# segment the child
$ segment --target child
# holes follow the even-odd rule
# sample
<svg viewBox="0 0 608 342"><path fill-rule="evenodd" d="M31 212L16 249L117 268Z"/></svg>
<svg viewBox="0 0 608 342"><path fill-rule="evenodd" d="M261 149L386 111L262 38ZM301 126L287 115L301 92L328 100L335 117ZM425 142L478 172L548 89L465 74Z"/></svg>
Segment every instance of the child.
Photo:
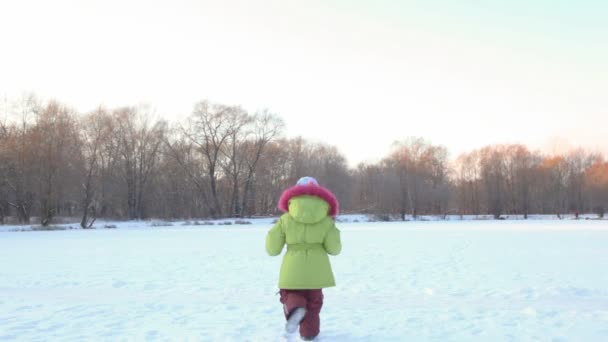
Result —
<svg viewBox="0 0 608 342"><path fill-rule="evenodd" d="M287 244L287 250L282 262L279 279L280 298L287 321L285 328L288 333L293 333L299 325L301 338L308 341L312 340L319 334L320 328L319 314L323 303L322 288L336 286L328 256L340 254L341 249L340 232L335 225L334 218L338 213L339 205L335 195L322 186L312 177L303 177L292 187L284 191L280 198L278 207L285 213L268 233L266 240L266 249L269 255L275 256L280 254L285 244Z"/></svg>

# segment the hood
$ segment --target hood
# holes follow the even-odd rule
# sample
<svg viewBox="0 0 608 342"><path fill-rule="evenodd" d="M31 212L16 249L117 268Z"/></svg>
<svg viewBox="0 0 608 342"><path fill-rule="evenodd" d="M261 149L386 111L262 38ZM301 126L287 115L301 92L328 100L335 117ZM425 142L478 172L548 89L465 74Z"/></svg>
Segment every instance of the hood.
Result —
<svg viewBox="0 0 608 342"><path fill-rule="evenodd" d="M286 212L290 211L289 202L292 198L299 196L306 196L315 197L325 202L330 208L324 213L335 218L338 214L339 210L339 204L334 194L324 187L317 185L296 185L289 188L284 191L281 196L278 204L278 208L283 211Z"/></svg>
<svg viewBox="0 0 608 342"><path fill-rule="evenodd" d="M295 220L302 223L311 224L319 222L328 216L329 208L329 204L325 201L315 196L303 195L301 196L292 197L288 202L288 213Z"/></svg>

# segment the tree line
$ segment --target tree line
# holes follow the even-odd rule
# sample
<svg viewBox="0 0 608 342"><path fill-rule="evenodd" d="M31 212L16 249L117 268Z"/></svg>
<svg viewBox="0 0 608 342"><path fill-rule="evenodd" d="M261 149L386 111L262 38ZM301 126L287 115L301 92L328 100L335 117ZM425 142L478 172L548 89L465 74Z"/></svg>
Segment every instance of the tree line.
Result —
<svg viewBox="0 0 608 342"><path fill-rule="evenodd" d="M5 100L0 128L0 223L14 222L28 224L34 221L46 226L58 217L79 217L82 227L91 227L96 218L131 220L154 218L171 219L242 217L277 214L276 203L282 191L304 175L314 176L340 198L342 211L396 216L405 220L406 216L460 214L490 214L497 218L505 214L554 214L594 212L603 217L608 204L608 165L602 155L579 149L560 155L545 155L521 145L493 145L461 155L455 160L449 160L447 147L432 144L421 138L409 138L395 143L389 153L377 163L363 163L350 169L346 159L335 146L284 136L285 124L280 117L266 110L249 113L241 107L201 101L196 103L187 120L172 123L154 116L150 109L140 106L113 108L100 107L88 113L80 113L56 101L41 101L30 95L9 103Z"/></svg>
<svg viewBox="0 0 608 342"><path fill-rule="evenodd" d="M559 217L564 214L594 213L603 218L608 204L608 164L601 155L578 148L562 154L548 155L533 151L520 144L487 146L458 156L456 160L448 161L446 147L433 145L420 138L411 138L395 144L393 151L377 165L359 165L355 173L355 208L368 208L371 212L390 213L405 219L406 215L417 216L421 214L444 215L451 214L468 215L489 214L496 218L506 215L522 215L525 219L530 214L553 214Z"/></svg>

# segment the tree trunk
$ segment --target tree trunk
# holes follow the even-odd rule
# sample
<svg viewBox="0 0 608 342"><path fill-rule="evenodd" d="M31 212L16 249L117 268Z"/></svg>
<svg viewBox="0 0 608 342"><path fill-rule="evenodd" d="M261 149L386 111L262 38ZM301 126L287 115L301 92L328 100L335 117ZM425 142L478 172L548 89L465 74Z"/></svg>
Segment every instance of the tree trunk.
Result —
<svg viewBox="0 0 608 342"><path fill-rule="evenodd" d="M23 200L19 200L15 206L14 206L17 212L18 219L19 223L24 224L29 224L30 222L30 215L28 210L27 205Z"/></svg>
<svg viewBox="0 0 608 342"><path fill-rule="evenodd" d="M86 229L91 228L93 224L96 219L96 210L94 206L91 206L92 200L92 196L89 190L87 189L85 197L83 201L83 212L81 222L80 224L81 228ZM88 215L91 214L91 216Z"/></svg>
<svg viewBox="0 0 608 342"><path fill-rule="evenodd" d="M88 225L89 221L88 220L88 207L85 207L83 211L83 216L82 214L81 222L80 224L81 228L85 229L91 227L89 226Z"/></svg>
<svg viewBox="0 0 608 342"><path fill-rule="evenodd" d="M145 218L143 199L144 199L144 181L145 183L143 176L139 175L136 185L135 202L135 210L137 219L140 220Z"/></svg>
<svg viewBox="0 0 608 342"><path fill-rule="evenodd" d="M231 201L232 213L238 217L242 216L241 215L241 210L239 200L239 189L238 178L236 174L233 177L233 188Z"/></svg>
<svg viewBox="0 0 608 342"><path fill-rule="evenodd" d="M136 207L136 201L135 186L134 181L131 177L131 175L127 175L127 197L128 215L130 220L134 220L137 218Z"/></svg>
<svg viewBox="0 0 608 342"><path fill-rule="evenodd" d="M249 216L248 206L248 202L250 199L249 197L252 180L252 172L250 171L247 178L244 186L243 193L242 202L240 208L240 213L239 213L241 217Z"/></svg>
<svg viewBox="0 0 608 342"><path fill-rule="evenodd" d="M210 182L212 198L213 203L210 207L210 213L213 218L217 218L217 217L221 216L221 209L218 197L217 190L217 186L215 172L215 168L214 166L209 168Z"/></svg>
<svg viewBox="0 0 608 342"><path fill-rule="evenodd" d="M90 206L90 203L89 205L84 211L82 219L80 224L83 229L87 229L91 228L93 224L96 220L96 211L94 206ZM90 212L90 217L89 214L89 210Z"/></svg>

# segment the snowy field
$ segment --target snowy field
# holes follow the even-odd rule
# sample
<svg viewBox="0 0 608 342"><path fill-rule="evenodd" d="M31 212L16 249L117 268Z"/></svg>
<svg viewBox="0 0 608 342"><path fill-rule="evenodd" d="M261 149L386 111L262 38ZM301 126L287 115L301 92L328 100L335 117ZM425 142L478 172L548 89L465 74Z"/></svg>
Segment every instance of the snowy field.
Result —
<svg viewBox="0 0 608 342"><path fill-rule="evenodd" d="M321 341L606 341L608 337L608 221L574 220L516 221L468 221L385 223L341 223L343 253L332 260L338 286L325 291L325 305L321 313ZM140 341L284 341L282 312L276 286L281 258L266 256L264 249L265 234L271 225L268 219L244 226L191 226L153 227L124 223L113 229L18 232L0 231L0 340L31 341L133 340Z"/></svg>

